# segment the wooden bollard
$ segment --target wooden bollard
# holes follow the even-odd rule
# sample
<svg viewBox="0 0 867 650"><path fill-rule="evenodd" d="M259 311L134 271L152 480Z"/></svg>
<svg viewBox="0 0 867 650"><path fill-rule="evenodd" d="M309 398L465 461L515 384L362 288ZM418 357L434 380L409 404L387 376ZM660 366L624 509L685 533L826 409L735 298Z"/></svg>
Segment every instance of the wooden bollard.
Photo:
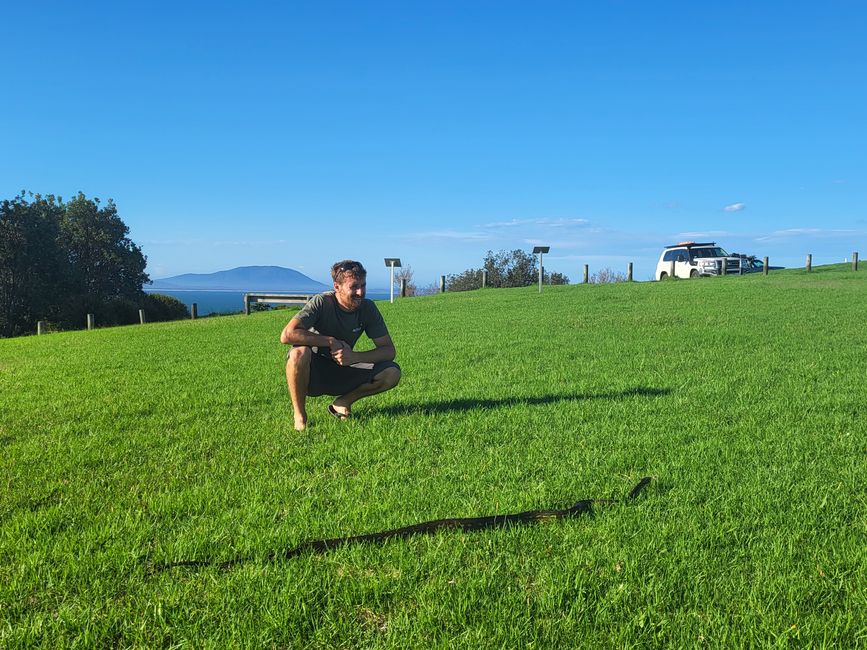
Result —
<svg viewBox="0 0 867 650"><path fill-rule="evenodd" d="M197 303L192 303L191 308L191 318L193 319L197 319L198 314L197 313Z"/></svg>
<svg viewBox="0 0 867 650"><path fill-rule="evenodd" d="M769 270L768 267L769 263L769 259L766 255L763 259L763 275L768 275Z"/></svg>
<svg viewBox="0 0 867 650"><path fill-rule="evenodd" d="M727 260L728 259L724 258L721 261L721 273L722 277L727 275Z"/></svg>
<svg viewBox="0 0 867 650"><path fill-rule="evenodd" d="M589 281L589 264L584 264L583 269L583 283L588 285Z"/></svg>
<svg viewBox="0 0 867 650"><path fill-rule="evenodd" d="M440 279L440 293L444 293L446 289L446 276L442 275Z"/></svg>
<svg viewBox="0 0 867 650"><path fill-rule="evenodd" d="M807 272L811 272L812 262L812 256L811 254L807 254L806 259L805 268Z"/></svg>
<svg viewBox="0 0 867 650"><path fill-rule="evenodd" d="M37 324L37 335L41 335L45 333L45 321L38 321Z"/></svg>
<svg viewBox="0 0 867 650"><path fill-rule="evenodd" d="M670 263L670 271L669 275L671 279L675 279L675 262L673 259Z"/></svg>
<svg viewBox="0 0 867 650"><path fill-rule="evenodd" d="M481 288L486 288L487 280L487 272L484 268L481 272Z"/></svg>
<svg viewBox="0 0 867 650"><path fill-rule="evenodd" d="M249 316L250 312L250 298L248 294L244 294L244 314Z"/></svg>
<svg viewBox="0 0 867 650"><path fill-rule="evenodd" d="M87 314L87 329L89 330L93 330L95 326L95 318L94 314Z"/></svg>
<svg viewBox="0 0 867 650"><path fill-rule="evenodd" d="M631 282L632 280L633 282L633 263L629 261L627 269L627 281Z"/></svg>
<svg viewBox="0 0 867 650"><path fill-rule="evenodd" d="M400 297L405 298L407 293L407 289L406 278L401 278L400 283Z"/></svg>
<svg viewBox="0 0 867 650"><path fill-rule="evenodd" d="M858 252L853 252L852 257L852 270L857 272L858 268Z"/></svg>
<svg viewBox="0 0 867 650"><path fill-rule="evenodd" d="M139 309L139 314L140 324L145 324L146 322L145 313L144 309Z"/></svg>

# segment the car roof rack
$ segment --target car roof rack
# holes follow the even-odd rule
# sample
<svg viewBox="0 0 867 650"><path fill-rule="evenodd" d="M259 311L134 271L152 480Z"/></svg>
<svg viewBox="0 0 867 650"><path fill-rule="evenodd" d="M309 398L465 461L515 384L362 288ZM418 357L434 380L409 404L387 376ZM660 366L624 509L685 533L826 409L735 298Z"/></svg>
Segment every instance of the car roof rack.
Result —
<svg viewBox="0 0 867 650"><path fill-rule="evenodd" d="M693 247L708 246L714 246L717 244L714 242L709 242L699 243L689 241L691 242L682 242L677 244L671 245L665 247L666 249L670 248L685 247L689 248Z"/></svg>

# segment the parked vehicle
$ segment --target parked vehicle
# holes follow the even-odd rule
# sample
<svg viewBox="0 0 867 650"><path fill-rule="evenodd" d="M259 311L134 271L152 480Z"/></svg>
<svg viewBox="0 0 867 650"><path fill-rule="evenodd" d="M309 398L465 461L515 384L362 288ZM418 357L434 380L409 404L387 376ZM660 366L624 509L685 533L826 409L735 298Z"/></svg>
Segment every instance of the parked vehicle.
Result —
<svg viewBox="0 0 867 650"><path fill-rule="evenodd" d="M746 273L762 272L764 269L764 263L755 256L735 253L731 255L739 257L742 259L742 266L745 270ZM786 267L769 265L768 271L784 269Z"/></svg>
<svg viewBox="0 0 867 650"><path fill-rule="evenodd" d="M673 276L679 278L694 278L704 276L713 276L722 274L724 264L726 274L742 274L748 272L746 262L742 257L730 255L714 242L699 243L693 242L681 242L681 243L665 247L658 262L655 274L656 280L663 280Z"/></svg>

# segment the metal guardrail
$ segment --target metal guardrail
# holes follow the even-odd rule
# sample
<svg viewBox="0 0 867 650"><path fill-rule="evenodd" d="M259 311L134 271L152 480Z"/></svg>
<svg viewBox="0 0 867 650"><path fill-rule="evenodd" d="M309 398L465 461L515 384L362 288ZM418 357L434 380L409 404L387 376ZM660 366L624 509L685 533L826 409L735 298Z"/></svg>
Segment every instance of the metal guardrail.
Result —
<svg viewBox="0 0 867 650"><path fill-rule="evenodd" d="M263 303L290 304L305 304L312 298L314 294L289 294L267 293L244 293L244 314L249 315L251 302Z"/></svg>

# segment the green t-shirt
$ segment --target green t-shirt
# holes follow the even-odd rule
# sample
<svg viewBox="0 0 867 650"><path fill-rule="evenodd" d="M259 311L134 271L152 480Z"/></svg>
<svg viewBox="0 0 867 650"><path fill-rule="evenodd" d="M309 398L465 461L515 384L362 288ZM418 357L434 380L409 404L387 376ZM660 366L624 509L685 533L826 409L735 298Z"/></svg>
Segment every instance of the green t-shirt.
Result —
<svg viewBox="0 0 867 650"><path fill-rule="evenodd" d="M372 340L389 334L383 318L374 302L365 298L358 310L351 312L344 311L338 304L333 290L316 295L307 302L295 317L299 320L304 327L322 335L331 336L344 341L353 348L363 331ZM319 355L330 356L330 348L318 348Z"/></svg>

